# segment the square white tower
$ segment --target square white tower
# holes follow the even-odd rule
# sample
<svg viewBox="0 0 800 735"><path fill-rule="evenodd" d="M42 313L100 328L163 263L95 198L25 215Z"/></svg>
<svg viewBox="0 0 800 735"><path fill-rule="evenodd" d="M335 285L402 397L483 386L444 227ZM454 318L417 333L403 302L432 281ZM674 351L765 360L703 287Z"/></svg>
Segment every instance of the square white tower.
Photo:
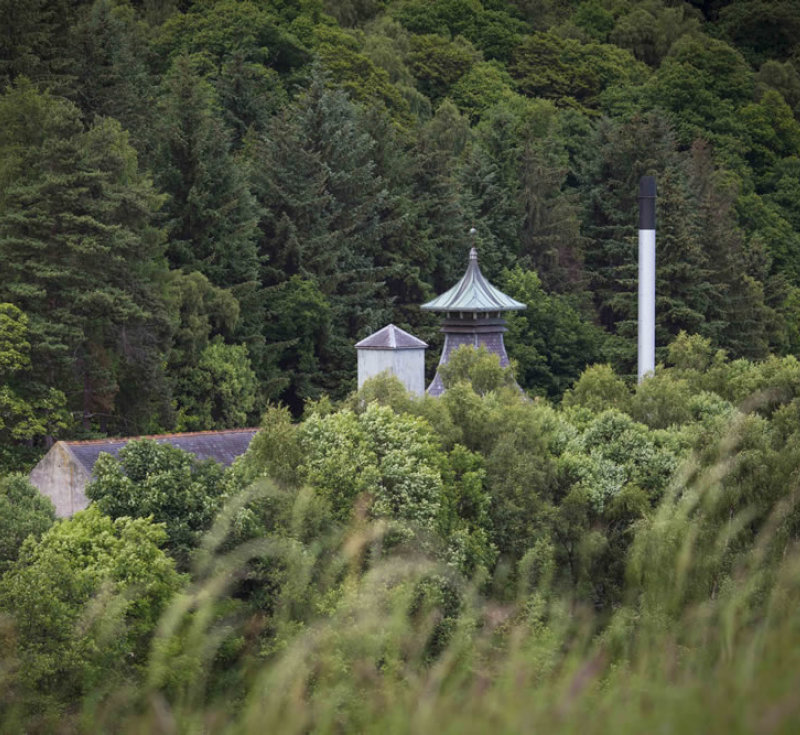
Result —
<svg viewBox="0 0 800 735"><path fill-rule="evenodd" d="M387 371L398 378L407 390L413 394L422 396L425 391L425 381L424 376L426 343L392 324L390 324L354 345L358 352L358 385L360 389L365 381Z"/></svg>

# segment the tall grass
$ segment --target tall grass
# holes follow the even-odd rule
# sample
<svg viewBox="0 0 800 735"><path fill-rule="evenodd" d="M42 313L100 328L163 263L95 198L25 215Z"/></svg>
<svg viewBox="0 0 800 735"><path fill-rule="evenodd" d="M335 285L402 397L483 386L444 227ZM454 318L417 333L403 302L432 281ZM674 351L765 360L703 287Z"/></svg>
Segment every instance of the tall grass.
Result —
<svg viewBox="0 0 800 735"><path fill-rule="evenodd" d="M408 548L387 552L385 544L390 527L358 516L343 536L307 544L289 534L256 540L229 550L225 544L240 512L253 495L241 495L220 517L196 558L192 584L173 600L156 633L145 680L99 702L86 701L75 729L87 732L248 734L263 733L578 733L795 733L800 731L800 553L786 525L797 509L798 488L789 486L760 524L749 506L714 522L729 502L730 478L738 463L736 425L709 466L688 463L659 507L638 526L630 555L625 602L604 621L578 600L558 598L544 585L520 590L515 601L502 604L484 596L485 580L459 580L451 570ZM258 639L258 621L230 603L230 592L252 558L279 557L293 573L277 607L277 644L267 649L246 643ZM292 509L293 522L300 526L309 500L301 492ZM314 614L298 621L291 601L301 598L314 608ZM224 656L231 639L241 642L234 658ZM280 492L268 485L251 493Z"/></svg>

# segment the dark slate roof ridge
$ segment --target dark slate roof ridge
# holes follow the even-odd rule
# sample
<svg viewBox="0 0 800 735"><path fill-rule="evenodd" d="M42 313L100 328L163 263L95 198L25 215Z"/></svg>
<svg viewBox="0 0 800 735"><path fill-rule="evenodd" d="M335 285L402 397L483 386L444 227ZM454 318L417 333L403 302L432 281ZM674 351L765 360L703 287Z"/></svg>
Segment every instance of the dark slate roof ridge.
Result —
<svg viewBox="0 0 800 735"><path fill-rule="evenodd" d="M395 349L399 350L406 349L419 349L428 347L427 343L391 323L357 343L355 349Z"/></svg>
<svg viewBox="0 0 800 735"><path fill-rule="evenodd" d="M193 432L184 432L160 434L130 436L128 437L110 437L98 439L86 440L60 440L61 443L68 446L81 446L86 445L125 442L147 439L156 439L177 438L210 435L216 435L233 433L254 432L258 431L260 427L247 427L222 430L209 430Z"/></svg>
<svg viewBox="0 0 800 735"><path fill-rule="evenodd" d="M212 459L225 466L229 465L239 456L245 453L250 443L258 431L258 427L234 429L150 435L67 442L59 442L78 464L91 474L95 463L102 452L117 456L120 450L132 441L147 439L152 440L160 444L168 444L195 455L198 460Z"/></svg>
<svg viewBox="0 0 800 735"><path fill-rule="evenodd" d="M505 294L490 283L482 273L478 264L477 248L471 247L467 270L462 278L451 289L422 305L421 309L431 311L497 312L526 309L527 305L516 300Z"/></svg>

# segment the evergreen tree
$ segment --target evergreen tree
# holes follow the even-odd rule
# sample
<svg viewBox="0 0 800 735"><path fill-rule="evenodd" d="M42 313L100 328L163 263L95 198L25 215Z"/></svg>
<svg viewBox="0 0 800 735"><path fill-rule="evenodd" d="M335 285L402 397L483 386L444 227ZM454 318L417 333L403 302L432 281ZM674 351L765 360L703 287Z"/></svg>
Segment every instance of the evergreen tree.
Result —
<svg viewBox="0 0 800 735"><path fill-rule="evenodd" d="M476 144L498 167L498 184L504 188L504 198L511 210L505 217L494 214L494 219L505 219L507 223L516 225L513 230L505 234L503 266L510 267L516 265L536 270L547 289L561 291L573 290L582 280L582 241L578 208L574 196L565 189L568 166L568 154L562 138L558 113L553 104L540 100L532 101L517 97L492 108L478 128Z"/></svg>
<svg viewBox="0 0 800 735"><path fill-rule="evenodd" d="M415 203L416 236L421 241L417 256L427 280L431 281L435 292L439 293L451 287L463 274L469 248L466 235L471 226L465 200L460 188L461 170L467 153L471 135L468 121L449 100L444 100L437 109L433 118L421 128L417 141L413 171L412 196Z"/></svg>
<svg viewBox="0 0 800 735"><path fill-rule="evenodd" d="M685 175L685 165L665 170L657 179L656 217L657 221L656 260L656 340L659 358L663 355L667 344L682 331L714 338L719 343L721 324L713 319L713 304L719 300L719 293L711 281L712 266L701 244L698 230L696 202L692 202Z"/></svg>
<svg viewBox="0 0 800 735"><path fill-rule="evenodd" d="M314 378L312 383L336 392L343 391L354 376L353 343L388 322L390 314L383 279L387 270L381 264L384 240L398 225L392 202L373 158L375 144L364 124L363 117L342 91L326 89L323 76L317 73L307 93L274 120L265 138L255 143L251 152L254 185L264 211L260 255L265 259L263 283L276 287L295 275L312 282L331 308L331 331L325 347L325 373ZM285 340L283 320L295 318L290 314L278 314L275 307L285 294L275 290L267 293L267 309L277 317L277 323L264 325L267 342ZM293 406L299 397L291 396Z"/></svg>
<svg viewBox="0 0 800 735"><path fill-rule="evenodd" d="M263 334L264 304L259 282L259 257L256 243L259 209L249 187L247 164L232 154L230 136L222 121L213 87L196 73L191 57L181 56L176 59L164 80L157 127L159 138L154 164L156 183L170 196L164 208L168 240L167 253L171 266L188 272L199 271L216 287L229 289L242 308L233 339L246 344L258 371L264 358Z"/></svg>
<svg viewBox="0 0 800 735"><path fill-rule="evenodd" d="M156 82L149 70L147 56L150 30L145 23L137 18L132 6L113 0L96 0L81 7L78 19L71 32L71 43L75 57L75 101L83 111L85 118L90 119L95 115L114 117L130 134L133 145L140 154L149 158L156 142L152 135Z"/></svg>
<svg viewBox="0 0 800 735"><path fill-rule="evenodd" d="M708 255L692 226L694 206L684 185L680 159L668 123L656 113L622 122L601 121L597 129L597 150L584 184L584 190L589 202L585 231L590 240L586 250L585 264L600 321L606 329L624 338L615 357L624 371L633 370L637 316L637 256L636 235L639 181L642 175L654 173L664 189L657 199L658 230L657 245L657 302L656 317L659 343L663 348L670 335L686 328L699 329L703 333L714 330L711 308L712 294L706 281Z"/></svg>
<svg viewBox="0 0 800 735"><path fill-rule="evenodd" d="M698 207L697 230L700 246L707 255L710 268L709 281L716 294L710 305L708 321L717 324L719 344L727 349L733 357L763 358L767 353L771 336L778 326L774 312L766 305L763 278L766 273L754 271L748 261L743 234L737 224L734 207L738 193L735 179L714 164L707 146L697 142L692 148L689 169L689 185Z"/></svg>
<svg viewBox="0 0 800 735"><path fill-rule="evenodd" d="M76 3L69 0L0 0L0 92L21 76L47 86L59 93L68 93L74 89L74 59L70 50L71 29L75 21Z"/></svg>
<svg viewBox="0 0 800 735"><path fill-rule="evenodd" d="M191 57L182 56L176 59L164 80L157 129L159 145L155 161L156 182L170 197L165 207L168 241L168 255L171 265L190 272L196 270L206 275L214 285L227 288L258 279L258 261L255 240L258 212L243 173L231 154L229 137L217 113L215 95L211 85L194 72Z"/></svg>
<svg viewBox="0 0 800 735"><path fill-rule="evenodd" d="M236 149L242 145L248 132L252 130L258 133L264 132L272 115L287 103L287 97L277 72L260 64L248 60L246 55L240 50L236 50L227 57L216 76L215 86L223 111L223 117L227 128L231 131L233 144Z"/></svg>
<svg viewBox="0 0 800 735"><path fill-rule="evenodd" d="M80 409L86 429L96 417L101 423L124 416L131 430L152 413L151 401L160 402L162 372L161 354L170 333L158 284L164 279L163 234L152 224L163 199L155 192L150 181L138 171L136 156L119 124L107 118L84 130L75 105L39 92L23 80L0 98L0 155L2 174L0 193L0 299L18 305L29 317L32 373L36 381L65 391L72 407Z"/></svg>
<svg viewBox="0 0 800 735"><path fill-rule="evenodd" d="M663 119L654 116L646 119L637 118L626 123L617 123L607 120L601 121L596 128L594 157L584 175L584 200L587 206L585 232L590 239L586 251L585 264L601 325L611 331L617 331L619 323L635 319L636 308L634 299L636 214L639 178L646 173L663 170L674 154L667 126Z"/></svg>

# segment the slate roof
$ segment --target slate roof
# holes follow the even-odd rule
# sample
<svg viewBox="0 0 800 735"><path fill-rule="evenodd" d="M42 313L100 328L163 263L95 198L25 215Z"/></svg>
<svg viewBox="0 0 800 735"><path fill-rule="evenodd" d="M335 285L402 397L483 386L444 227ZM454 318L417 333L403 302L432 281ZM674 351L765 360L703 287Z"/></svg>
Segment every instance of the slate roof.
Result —
<svg viewBox="0 0 800 735"><path fill-rule="evenodd" d="M527 305L516 300L505 294L488 282L479 269L477 251L474 247L470 250L468 267L464 275L458 283L445 293L422 305L421 309L431 311L460 312L497 312L526 309Z"/></svg>
<svg viewBox="0 0 800 735"><path fill-rule="evenodd" d="M413 349L423 349L428 347L427 343L421 340L392 324L389 324L356 344L355 349L381 350L396 349L394 350Z"/></svg>
<svg viewBox="0 0 800 735"><path fill-rule="evenodd" d="M235 458L245 453L258 428L247 428L216 431L193 432L81 441L62 441L79 464L90 474L100 453L105 452L116 457L121 449L130 441L150 438L160 444L168 444L196 455L201 460L212 459L228 467Z"/></svg>

